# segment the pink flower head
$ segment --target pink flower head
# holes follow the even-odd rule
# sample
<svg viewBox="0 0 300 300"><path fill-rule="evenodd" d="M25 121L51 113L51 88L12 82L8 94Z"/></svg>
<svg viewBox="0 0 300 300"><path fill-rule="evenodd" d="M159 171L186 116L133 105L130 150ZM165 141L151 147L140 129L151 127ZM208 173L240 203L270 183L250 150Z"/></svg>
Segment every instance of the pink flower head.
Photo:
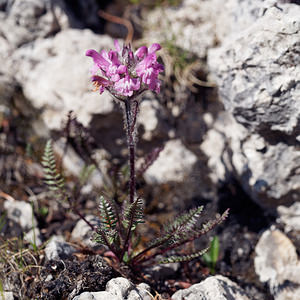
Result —
<svg viewBox="0 0 300 300"><path fill-rule="evenodd" d="M110 91L115 96L119 98L126 97L130 97L135 94L139 94L144 90L149 89L158 93L160 90L160 82L158 78L159 73L164 70L163 66L157 62L156 51L160 50L161 46L157 43L153 44L148 48L145 46L140 47L135 53L132 50L130 45L125 45L121 48L117 40L114 43L116 51L114 50L107 51L103 50L99 53L94 50L88 50L85 54L93 59L94 64L92 68L92 80L94 84L101 93L106 89ZM100 72L100 76L96 75Z"/></svg>

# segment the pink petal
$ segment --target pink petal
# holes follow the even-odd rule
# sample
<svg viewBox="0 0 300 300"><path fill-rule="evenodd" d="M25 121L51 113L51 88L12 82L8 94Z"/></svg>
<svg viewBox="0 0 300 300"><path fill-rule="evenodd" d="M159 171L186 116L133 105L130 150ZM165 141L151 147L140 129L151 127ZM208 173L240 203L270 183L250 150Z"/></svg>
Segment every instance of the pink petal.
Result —
<svg viewBox="0 0 300 300"><path fill-rule="evenodd" d="M151 45L148 50L149 50L149 54L153 53L161 49L161 48L160 44L156 43L155 43Z"/></svg>
<svg viewBox="0 0 300 300"><path fill-rule="evenodd" d="M146 54L147 56L148 50L146 46L143 46L139 48L138 49L135 53L134 55L138 57L140 59L144 57Z"/></svg>

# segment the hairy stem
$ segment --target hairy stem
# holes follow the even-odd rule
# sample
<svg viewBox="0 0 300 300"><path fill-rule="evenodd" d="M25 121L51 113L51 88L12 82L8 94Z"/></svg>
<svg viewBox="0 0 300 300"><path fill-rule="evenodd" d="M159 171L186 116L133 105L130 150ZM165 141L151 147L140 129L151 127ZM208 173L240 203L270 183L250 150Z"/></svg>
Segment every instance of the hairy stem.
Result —
<svg viewBox="0 0 300 300"><path fill-rule="evenodd" d="M134 202L136 186L135 169L135 141L134 137L135 131L136 120L138 109L138 101L131 98L128 98L125 102L126 129L127 137L127 141L129 153L130 178L129 185L129 200L131 205ZM121 255L120 260L122 260L125 253L128 249L128 245L130 240L132 226L133 224L133 219L131 219L127 230L123 248ZM135 108L133 112L131 106L133 102L135 104Z"/></svg>
<svg viewBox="0 0 300 300"><path fill-rule="evenodd" d="M135 146L134 135L136 119L137 111L137 101L134 102L136 106L136 108L133 115L132 116L132 111L131 107L132 103L132 99L128 98L125 102L126 127L127 139L129 154L130 177L129 186L129 195L130 203L134 203L135 191L136 180L135 177Z"/></svg>

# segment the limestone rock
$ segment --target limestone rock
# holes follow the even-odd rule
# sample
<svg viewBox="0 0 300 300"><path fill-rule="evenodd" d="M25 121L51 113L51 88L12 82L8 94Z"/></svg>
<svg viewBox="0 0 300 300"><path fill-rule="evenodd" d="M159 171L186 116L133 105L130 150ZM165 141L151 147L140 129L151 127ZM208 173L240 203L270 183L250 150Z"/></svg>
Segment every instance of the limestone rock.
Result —
<svg viewBox="0 0 300 300"><path fill-rule="evenodd" d="M300 47L299 43L300 33L300 6L291 4L287 4L280 7L273 7L266 10L265 14L246 30L235 36L227 39L221 47L210 51L208 61L210 69L218 85L220 95L225 105L226 110L232 112L236 120L272 142L276 142L276 136L287 144L296 144L295 140L300 133L300 107L298 101L300 94L300 62L299 53Z"/></svg>
<svg viewBox="0 0 300 300"><path fill-rule="evenodd" d="M50 241L47 245L45 249L45 255L48 260L56 260L63 259L70 256L70 255L76 251L76 250L73 246L66 242L62 236L53 236Z"/></svg>
<svg viewBox="0 0 300 300"><path fill-rule="evenodd" d="M267 230L262 235L255 249L256 254L255 261L255 270L260 279L261 282L267 282L271 292L274 296L275 300L296 300L300 298L300 262L298 259L296 249L290 240L279 230Z"/></svg>
<svg viewBox="0 0 300 300"><path fill-rule="evenodd" d="M101 49L113 47L113 39L105 35L100 36L93 33L89 30L83 30L69 29L58 33L55 37L42 40L37 40L33 43L16 50L8 66L15 75L17 82L22 86L25 97L29 100L33 107L42 111L42 118L50 129L60 129L63 121L66 117L67 113L71 110L76 114L79 121L84 125L88 125L91 119L94 114L106 115L113 111L114 105L111 97L105 93L101 95L92 91L93 87L90 81L90 69L92 65L92 60L85 56L85 50L93 48Z"/></svg>
<svg viewBox="0 0 300 300"><path fill-rule="evenodd" d="M68 18L63 9L64 7L63 1L59 0L50 1L42 0L16 0L10 1L6 0L1 3L4 11L0 11L1 27L0 31L2 37L3 35L9 44L16 48L37 38L44 38L70 26Z"/></svg>
<svg viewBox="0 0 300 300"><path fill-rule="evenodd" d="M218 276L213 276L208 278L200 283L192 285L192 286L186 289L177 291L172 297L172 300L226 300L230 299L249 300L247 294L237 284L233 282L229 279L220 275L216 275Z"/></svg>
<svg viewBox="0 0 300 300"><path fill-rule="evenodd" d="M87 225L85 221L81 220L79 220L75 226L71 234L72 239L76 241L77 240L90 247L96 247L97 245L96 243L92 241L92 232L91 228ZM100 220L96 217L92 215L89 215L85 217L88 221L94 225L98 225Z"/></svg>
<svg viewBox="0 0 300 300"><path fill-rule="evenodd" d="M166 137L167 135L168 126L164 120L165 116L164 115L164 109L157 99L149 99L145 98L141 103L139 109L140 109L137 122L142 127L143 131L142 138L147 141L151 141L154 138L159 138Z"/></svg>
<svg viewBox="0 0 300 300"><path fill-rule="evenodd" d="M146 283L141 283L136 286L131 283L128 279L122 277L118 277L108 281L106 287L106 291L94 292L85 292L73 298L72 300L125 300L123 299L132 300L150 300L154 297L151 297L149 285L145 284Z"/></svg>
<svg viewBox="0 0 300 300"><path fill-rule="evenodd" d="M24 231L27 231L34 227L36 228L37 226L37 222L35 217L34 217L31 204L24 201L20 201L6 200L4 203L4 209L6 210L8 219L11 219L20 225Z"/></svg>
<svg viewBox="0 0 300 300"><path fill-rule="evenodd" d="M197 157L194 153L187 149L179 139L175 140L171 140L166 143L165 148L161 151L159 156L157 160L148 168L144 175L147 183L151 184L173 182L182 182L192 171L193 167L197 161Z"/></svg>
<svg viewBox="0 0 300 300"><path fill-rule="evenodd" d="M121 277L116 278L112 279L107 283L106 288L106 292L108 292L118 299L119 300L125 299L132 300L137 300L141 299L146 300L151 300L152 298L150 292L150 288L147 284L143 283L139 284L136 288L128 279Z"/></svg>
<svg viewBox="0 0 300 300"><path fill-rule="evenodd" d="M273 144L260 135L251 133L249 130L235 120L230 113L224 112L220 113L212 128L208 131L200 148L208 158L208 165L212 171L210 174L212 181L216 183L225 181L233 174L250 196L261 206L267 209L273 209L282 204L288 204L300 198L300 174L297 170L300 165L300 154L296 146L288 145L283 142Z"/></svg>
<svg viewBox="0 0 300 300"><path fill-rule="evenodd" d="M279 213L279 218L278 222L283 223L285 226L285 232L288 232L294 230L300 232L300 202L298 201L289 207L283 206L279 206L277 209L278 215Z"/></svg>
<svg viewBox="0 0 300 300"><path fill-rule="evenodd" d="M99 292L85 292L81 294L80 295L73 298L72 300L119 300L119 298L105 291L101 291Z"/></svg>

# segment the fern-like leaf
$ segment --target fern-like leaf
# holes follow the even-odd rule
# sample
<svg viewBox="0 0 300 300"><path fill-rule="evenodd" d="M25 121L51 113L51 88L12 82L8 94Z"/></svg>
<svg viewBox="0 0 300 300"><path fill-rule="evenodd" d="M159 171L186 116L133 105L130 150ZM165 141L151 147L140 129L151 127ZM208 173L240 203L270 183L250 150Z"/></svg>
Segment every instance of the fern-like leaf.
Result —
<svg viewBox="0 0 300 300"><path fill-rule="evenodd" d="M127 203L124 211L123 220L123 224L125 228L127 228L131 225L131 231L134 231L139 223L144 223L144 202L141 198L137 198L133 203L128 204Z"/></svg>
<svg viewBox="0 0 300 300"><path fill-rule="evenodd" d="M199 207L191 209L190 211L179 216L174 219L170 224L165 226L164 228L164 232L161 237L159 237L150 242L149 246L154 247L159 246L165 244L166 247L170 245L175 243L182 238L183 233L188 232L191 230L193 230L196 225L203 210L203 206L199 206Z"/></svg>
<svg viewBox="0 0 300 300"><path fill-rule="evenodd" d="M206 253L208 251L209 247L202 250L191 254L185 255L179 256L181 255L166 257L168 258L164 258L157 263L161 264L164 264L178 262L187 262L199 257Z"/></svg>
<svg viewBox="0 0 300 300"><path fill-rule="evenodd" d="M55 191L59 192L60 195L64 194L65 189L65 183L64 179L57 169L55 158L53 150L52 141L48 140L45 147L44 152L42 159L42 163L44 172L44 180L47 185L48 185L49 189Z"/></svg>
<svg viewBox="0 0 300 300"><path fill-rule="evenodd" d="M107 199L102 196L101 195L100 200L99 208L101 219L100 221L103 228L110 229L115 229L118 221L117 214L115 208L111 202Z"/></svg>
<svg viewBox="0 0 300 300"><path fill-rule="evenodd" d="M104 229L100 227L101 228L98 228L96 233L94 236L93 240L97 243L104 245L105 245L110 248L115 242L118 236L117 233L117 231L113 229Z"/></svg>
<svg viewBox="0 0 300 300"><path fill-rule="evenodd" d="M218 225L224 221L227 217L229 213L229 209L228 209L220 216L215 218L215 220L209 221L201 226L199 229L191 229L182 233L177 239L173 239L173 243L168 245L168 250L178 247L186 243L194 241L194 240L199 238L203 235L204 235L213 229Z"/></svg>

